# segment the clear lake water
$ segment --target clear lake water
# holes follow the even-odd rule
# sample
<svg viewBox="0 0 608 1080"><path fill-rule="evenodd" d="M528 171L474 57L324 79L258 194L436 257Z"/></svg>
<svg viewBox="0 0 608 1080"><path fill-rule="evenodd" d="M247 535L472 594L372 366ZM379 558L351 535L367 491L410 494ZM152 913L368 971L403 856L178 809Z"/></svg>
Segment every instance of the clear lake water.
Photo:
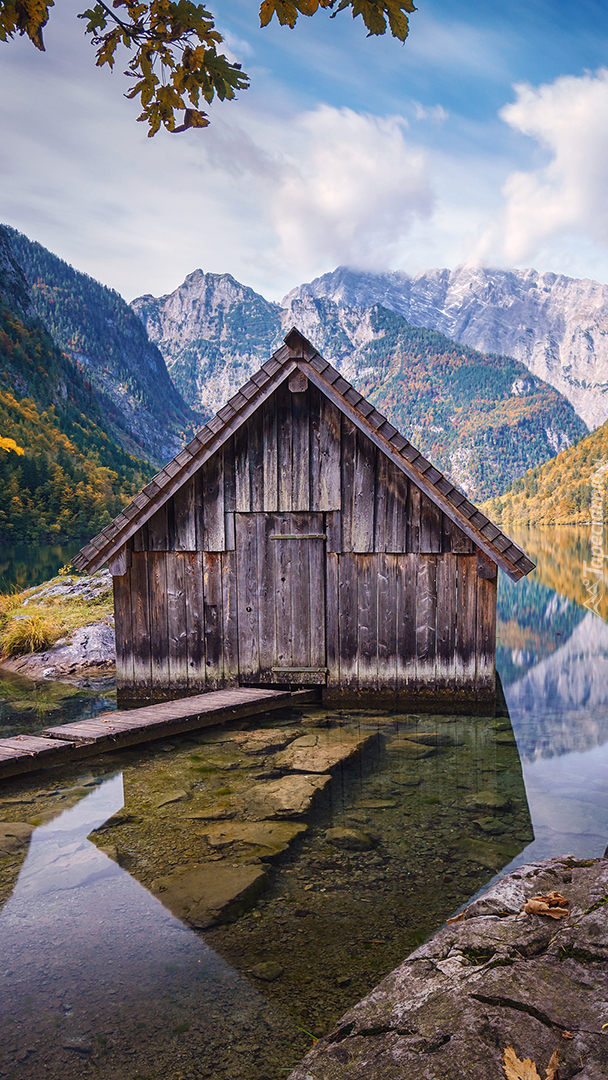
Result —
<svg viewBox="0 0 608 1080"><path fill-rule="evenodd" d="M12 1080L94 1077L123 1080L280 1080L336 1020L494 877L522 863L554 855L599 856L608 844L608 624L584 605L583 563L588 554L586 528L518 532L515 537L540 566L517 586L500 579L498 664L509 714L488 718L330 711L319 708L283 711L0 783L0 1076ZM278 776L273 747L317 732L327 743L361 739L365 747L334 772L330 786L306 814L285 819L306 826L283 851L270 853L257 838L238 831L252 793ZM195 929L173 914L160 880L200 866L266 869L263 888L232 921ZM0 734L33 731L115 707L115 696L108 682L79 687L2 677L0 688ZM1 831L1 823L21 823L22 841L13 843ZM255 738L269 753L251 750Z"/></svg>

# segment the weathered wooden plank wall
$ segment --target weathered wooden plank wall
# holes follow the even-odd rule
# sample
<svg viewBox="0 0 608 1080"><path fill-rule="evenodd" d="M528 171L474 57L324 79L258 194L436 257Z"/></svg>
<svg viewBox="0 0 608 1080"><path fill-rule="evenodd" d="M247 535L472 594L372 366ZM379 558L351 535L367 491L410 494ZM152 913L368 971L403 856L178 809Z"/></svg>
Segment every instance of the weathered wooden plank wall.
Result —
<svg viewBox="0 0 608 1080"><path fill-rule="evenodd" d="M280 670L301 669L298 683L326 681L329 688L358 691L457 694L466 690L490 696L494 691L496 581L486 563L478 567L475 546L361 431L313 386L294 394L285 383L134 536L130 568L115 583L118 685L144 694L164 690L191 692L245 683L281 682ZM273 535L302 533L318 539L275 541Z"/></svg>

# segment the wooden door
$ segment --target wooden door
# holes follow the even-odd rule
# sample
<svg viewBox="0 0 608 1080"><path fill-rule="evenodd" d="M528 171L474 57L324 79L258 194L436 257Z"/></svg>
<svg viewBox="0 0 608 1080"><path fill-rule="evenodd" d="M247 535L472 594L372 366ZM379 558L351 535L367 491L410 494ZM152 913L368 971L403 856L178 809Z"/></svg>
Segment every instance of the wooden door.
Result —
<svg viewBox="0 0 608 1080"><path fill-rule="evenodd" d="M326 682L325 596L325 538L323 513L294 512L290 513L235 514L238 605L239 671L240 683L291 683L305 685Z"/></svg>

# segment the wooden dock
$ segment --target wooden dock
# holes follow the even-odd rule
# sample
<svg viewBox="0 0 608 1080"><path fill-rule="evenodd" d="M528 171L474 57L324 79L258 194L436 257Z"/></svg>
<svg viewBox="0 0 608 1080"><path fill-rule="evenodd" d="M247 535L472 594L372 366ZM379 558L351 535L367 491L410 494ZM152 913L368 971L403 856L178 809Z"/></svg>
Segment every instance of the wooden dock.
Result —
<svg viewBox="0 0 608 1080"><path fill-rule="evenodd" d="M0 778L13 776L131 746L284 707L314 703L318 699L316 690L287 691L244 687L208 692L194 696L129 710L108 712L89 719L46 729L38 736L20 735L0 740Z"/></svg>

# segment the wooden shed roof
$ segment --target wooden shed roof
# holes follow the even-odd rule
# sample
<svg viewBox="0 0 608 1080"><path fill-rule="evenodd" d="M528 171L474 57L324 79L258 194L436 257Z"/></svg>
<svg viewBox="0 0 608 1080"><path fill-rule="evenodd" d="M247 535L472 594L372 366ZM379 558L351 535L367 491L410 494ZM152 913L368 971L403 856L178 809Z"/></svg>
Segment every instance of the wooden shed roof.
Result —
<svg viewBox="0 0 608 1080"><path fill-rule="evenodd" d="M515 581L527 574L536 566L519 547L470 502L466 496L430 462L330 364L295 327L284 338L285 343L151 481L114 520L73 558L73 565L78 569L94 571L115 555L122 546L223 444L297 367L366 434L463 532Z"/></svg>

